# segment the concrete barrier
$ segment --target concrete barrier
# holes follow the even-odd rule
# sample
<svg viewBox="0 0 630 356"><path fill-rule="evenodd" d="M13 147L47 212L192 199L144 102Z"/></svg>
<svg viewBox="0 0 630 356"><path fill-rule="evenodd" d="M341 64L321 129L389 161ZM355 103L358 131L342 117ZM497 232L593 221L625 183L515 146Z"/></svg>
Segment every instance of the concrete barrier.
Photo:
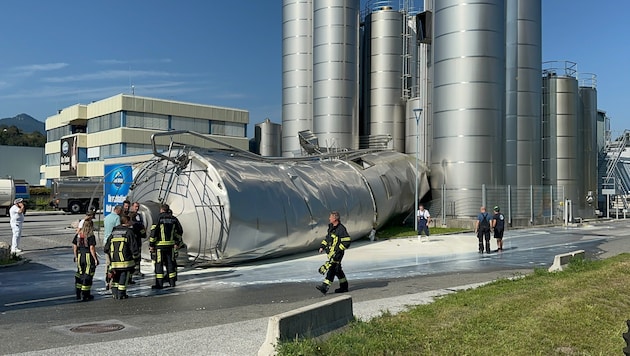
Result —
<svg viewBox="0 0 630 356"><path fill-rule="evenodd" d="M584 258L585 250L578 250L571 252L557 255L554 257L554 261L552 265L548 270L549 272L562 271L564 266L568 264L571 260L576 257L580 258Z"/></svg>
<svg viewBox="0 0 630 356"><path fill-rule="evenodd" d="M258 356L276 355L275 347L279 341L292 340L297 338L314 337L320 336L343 326L354 320L351 296L347 295L333 298L308 306L284 313L273 316L269 318L266 340L260 348L258 352Z"/></svg>

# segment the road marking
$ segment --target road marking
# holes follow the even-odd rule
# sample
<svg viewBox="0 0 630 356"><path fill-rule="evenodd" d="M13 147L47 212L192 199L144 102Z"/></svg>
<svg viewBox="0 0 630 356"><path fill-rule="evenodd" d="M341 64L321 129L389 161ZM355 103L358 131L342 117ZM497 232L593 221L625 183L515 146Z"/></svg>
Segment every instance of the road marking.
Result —
<svg viewBox="0 0 630 356"><path fill-rule="evenodd" d="M4 304L5 307L13 306L29 304L43 302L58 300L73 298L77 297L73 295L68 295L64 296L61 296L48 298L29 300L11 303Z"/></svg>

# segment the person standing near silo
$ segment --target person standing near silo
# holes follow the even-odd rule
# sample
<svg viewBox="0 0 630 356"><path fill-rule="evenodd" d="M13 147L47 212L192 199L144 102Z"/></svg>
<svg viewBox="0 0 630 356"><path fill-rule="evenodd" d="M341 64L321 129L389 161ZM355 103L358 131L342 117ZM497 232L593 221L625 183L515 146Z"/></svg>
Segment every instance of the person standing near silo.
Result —
<svg viewBox="0 0 630 356"><path fill-rule="evenodd" d="M484 253L484 239L485 241L485 252L490 254L490 237L491 221L492 217L488 213L485 206L482 206L476 220L475 225L475 232L477 235L479 243L479 253Z"/></svg>
<svg viewBox="0 0 630 356"><path fill-rule="evenodd" d="M425 233L428 238L429 234L429 225L431 218L429 211L425 209L423 205L422 204L418 206L417 217L417 231L419 236L421 236L423 232Z"/></svg>
<svg viewBox="0 0 630 356"><path fill-rule="evenodd" d="M166 204L160 205L160 213L157 224L151 226L151 233L149 241L150 252L154 260L155 284L151 287L154 289L162 289L164 280L168 280L170 287L175 287L177 278L177 265L175 259L175 252L182 243L183 229L178 219L172 215L170 207ZM164 273L164 268L166 268L166 276Z"/></svg>
<svg viewBox="0 0 630 356"><path fill-rule="evenodd" d="M503 251L503 236L505 228L505 219L504 215L500 211L500 207L495 205L494 209L494 215L492 221L492 228L494 232L494 236L497 242L497 247L498 245L497 251Z"/></svg>

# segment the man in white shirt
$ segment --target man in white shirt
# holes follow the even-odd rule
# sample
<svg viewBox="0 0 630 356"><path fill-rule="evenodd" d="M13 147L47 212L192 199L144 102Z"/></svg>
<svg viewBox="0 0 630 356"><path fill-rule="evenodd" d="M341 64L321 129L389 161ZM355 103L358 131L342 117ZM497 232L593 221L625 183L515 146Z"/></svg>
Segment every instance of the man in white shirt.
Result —
<svg viewBox="0 0 630 356"><path fill-rule="evenodd" d="M429 229L428 227L431 219L429 211L425 209L423 205L418 205L417 219L418 231L418 235L421 236L423 231L424 231L427 237L429 236Z"/></svg>
<svg viewBox="0 0 630 356"><path fill-rule="evenodd" d="M22 198L18 198L14 200L14 205L10 208L9 212L10 216L10 223L12 231L12 236L11 253L19 253L23 251L19 248L19 244L21 237L24 218L25 204Z"/></svg>

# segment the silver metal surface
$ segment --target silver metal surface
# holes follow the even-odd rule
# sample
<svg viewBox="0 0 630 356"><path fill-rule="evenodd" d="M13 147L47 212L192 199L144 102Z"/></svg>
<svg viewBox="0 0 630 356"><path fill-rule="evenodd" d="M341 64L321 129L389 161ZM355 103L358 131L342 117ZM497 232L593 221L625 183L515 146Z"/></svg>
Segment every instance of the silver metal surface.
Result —
<svg viewBox="0 0 630 356"><path fill-rule="evenodd" d="M267 157L278 157L282 155L281 149L282 137L282 125L272 122L267 118L264 122L256 125L255 130L255 140L259 150L259 155Z"/></svg>
<svg viewBox="0 0 630 356"><path fill-rule="evenodd" d="M291 157L300 155L301 151L298 136L299 131L312 130L313 108L313 42L312 38L313 26L313 0L283 0L282 27L282 119L283 128L282 145L283 156Z"/></svg>
<svg viewBox="0 0 630 356"><path fill-rule="evenodd" d="M402 50L403 44L402 29L404 17L402 13L390 7L381 7L367 14L365 21L367 36L366 40L368 53L365 58L369 61L363 65L368 66L369 76L364 84L370 89L365 92L368 96L364 98L365 112L370 123L370 136L391 135L390 147L399 152L404 152L404 143L405 127L404 110L405 106L402 97L401 77L402 73Z"/></svg>
<svg viewBox="0 0 630 356"><path fill-rule="evenodd" d="M434 71L433 142L431 161L431 185L433 198L442 197L442 184L447 186L446 192L450 200L456 201L453 211L456 216L474 216L478 213L481 194L480 188L482 184L491 185L504 185L505 169L504 140L505 88L505 63L505 2L501 0L452 0L435 2L433 54Z"/></svg>
<svg viewBox="0 0 630 356"><path fill-rule="evenodd" d="M358 86L359 54L358 50L359 30L359 0L319 0L314 2L313 31L313 132L318 138L320 147L326 147L333 150L352 148L358 148Z"/></svg>
<svg viewBox="0 0 630 356"><path fill-rule="evenodd" d="M593 86L579 86L579 94L582 105L582 125L581 129L582 141L582 157L584 170L582 174L584 178L582 191L585 196L591 191L595 203L598 199L598 162L597 139L597 89ZM595 205L589 205L584 198L583 212L582 216L591 212L598 207Z"/></svg>
<svg viewBox="0 0 630 356"><path fill-rule="evenodd" d="M583 199L580 195L581 187L581 176L583 172L583 168L578 161L579 135L580 121L578 87L577 78L562 72L547 72L547 75L543 76L543 134L542 138L543 148L543 184L564 186L566 199L572 200L574 206L579 206Z"/></svg>
<svg viewBox="0 0 630 356"><path fill-rule="evenodd" d="M390 218L412 211L415 180L413 159L404 154L389 151L372 153L359 151L346 159L318 157L298 160L266 160L236 152L202 152L190 151L183 160L183 152L174 152L169 155L162 155L134 169L134 186L130 199L141 202L149 225L157 218L159 202L167 202L184 227L184 241L188 247L188 253L212 264L230 264L264 258L286 255L316 249L326 233L329 213L334 210L338 211L352 238L357 239L366 235L375 227L382 227ZM422 196L430 189L424 171L419 182Z"/></svg>

